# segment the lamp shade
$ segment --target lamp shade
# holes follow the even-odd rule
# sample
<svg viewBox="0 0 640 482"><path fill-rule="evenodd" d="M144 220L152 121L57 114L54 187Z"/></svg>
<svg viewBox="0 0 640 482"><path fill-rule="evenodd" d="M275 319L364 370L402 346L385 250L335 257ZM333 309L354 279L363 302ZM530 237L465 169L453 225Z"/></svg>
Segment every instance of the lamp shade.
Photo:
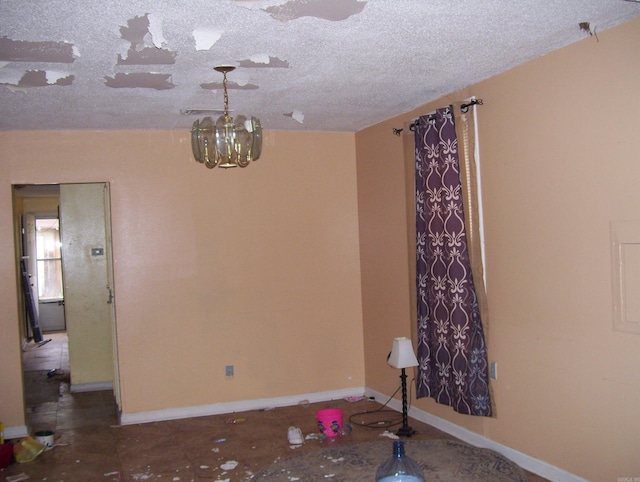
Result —
<svg viewBox="0 0 640 482"><path fill-rule="evenodd" d="M393 345L391 353L388 359L388 364L396 368L404 368L418 366L418 362L412 346L411 340L405 337L399 337L393 339Z"/></svg>

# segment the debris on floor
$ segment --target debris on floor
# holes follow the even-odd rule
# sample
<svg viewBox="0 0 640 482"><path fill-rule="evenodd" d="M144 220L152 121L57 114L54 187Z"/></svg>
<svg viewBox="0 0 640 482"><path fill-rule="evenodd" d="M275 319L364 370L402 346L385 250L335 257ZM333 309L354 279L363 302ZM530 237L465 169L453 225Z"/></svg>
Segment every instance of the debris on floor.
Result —
<svg viewBox="0 0 640 482"><path fill-rule="evenodd" d="M20 463L26 463L34 460L47 448L42 444L29 436L27 436L15 444L13 448L15 460Z"/></svg>
<svg viewBox="0 0 640 482"><path fill-rule="evenodd" d="M350 442L344 437L350 434L354 442L379 440L379 435L386 427L369 431L350 426L348 414L370 410L368 398L359 402L361 407L341 398L331 401L306 404L309 400L296 399L293 407L270 407L265 403L263 408L239 412L200 417L186 420L122 425L117 424L117 409L111 391L69 394L68 370L58 367L54 376L48 379L46 370L36 371L37 381L48 388L54 382L67 386L62 397L58 388L51 390L55 396L55 404L47 397L47 406L31 404L27 407L31 425L54 431L55 450L43 453L33 464L15 464L0 474L0 482L26 482L47 480L51 482L68 479L59 474L84 471L96 474L95 480L116 482L126 480L133 482L188 482L198 480L213 482L248 482L272 463L297 454L309 452L321 447ZM319 432L314 414L329 405L344 411L344 423L337 437L329 437ZM319 476L328 482L338 480L338 475L332 476L332 471L343 463L336 458L325 461L326 470ZM301 429L303 441L301 445L287 444L287 429L291 426ZM105 452L98 457L88 456L84 448L89 446L92 455L98 438ZM309 480L302 474L285 474L281 480L291 482ZM42 420L43 408L54 407L52 424ZM167 461L174 458L181 470L167 470ZM93 406L97 409L97 403L101 403L99 411L85 411L84 407ZM21 472L27 473L21 478L7 480L8 475L15 476ZM56 366L46 364L47 370Z"/></svg>
<svg viewBox="0 0 640 482"><path fill-rule="evenodd" d="M245 422L247 420L244 418L229 418L231 419L227 419L226 422L228 424L233 424Z"/></svg>
<svg viewBox="0 0 640 482"><path fill-rule="evenodd" d="M288 430L288 440L290 445L302 445L304 442L301 429L293 426L291 426Z"/></svg>
<svg viewBox="0 0 640 482"><path fill-rule="evenodd" d="M29 478L25 473L21 473L13 476L7 476L6 479L7 482L19 482L24 480L28 480Z"/></svg>
<svg viewBox="0 0 640 482"><path fill-rule="evenodd" d="M234 460L230 460L220 466L220 468L221 468L226 471L235 469L237 467L238 463L238 462Z"/></svg>

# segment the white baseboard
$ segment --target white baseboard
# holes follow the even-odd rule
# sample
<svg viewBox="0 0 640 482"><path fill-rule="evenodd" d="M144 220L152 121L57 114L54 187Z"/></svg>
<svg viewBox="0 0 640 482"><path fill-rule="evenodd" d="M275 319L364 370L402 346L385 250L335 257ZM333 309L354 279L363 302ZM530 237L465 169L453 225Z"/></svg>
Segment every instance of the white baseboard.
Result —
<svg viewBox="0 0 640 482"><path fill-rule="evenodd" d="M20 426L4 427L4 436L6 440L18 439L28 436L28 430L26 425L18 425Z"/></svg>
<svg viewBox="0 0 640 482"><path fill-rule="evenodd" d="M557 467L496 442L444 419L412 406L408 411L408 415L417 420L432 426L457 438L472 445L483 448L487 448L499 453L517 464L522 468L554 482L588 482L587 480ZM374 398L381 403L386 403L390 396L365 387L365 396ZM402 401L393 399L386 406L402 413Z"/></svg>
<svg viewBox="0 0 640 482"><path fill-rule="evenodd" d="M91 383L87 383L73 384L70 387L70 392L73 393L87 392L109 390L113 390L113 382L95 382Z"/></svg>
<svg viewBox="0 0 640 482"><path fill-rule="evenodd" d="M296 395L266 399L246 400L198 406L185 407L143 412L127 413L122 413L120 417L120 424L124 425L162 421L239 412L289 406L307 402L311 403L334 400L352 396L363 396L365 387L355 387L353 388Z"/></svg>

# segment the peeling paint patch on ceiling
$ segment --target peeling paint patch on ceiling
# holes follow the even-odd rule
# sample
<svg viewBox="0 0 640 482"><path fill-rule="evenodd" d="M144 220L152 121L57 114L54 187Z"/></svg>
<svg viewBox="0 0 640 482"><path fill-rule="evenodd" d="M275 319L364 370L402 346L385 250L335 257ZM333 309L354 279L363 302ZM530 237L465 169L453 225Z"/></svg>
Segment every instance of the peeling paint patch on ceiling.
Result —
<svg viewBox="0 0 640 482"><path fill-rule="evenodd" d="M72 63L75 61L73 44L65 42L48 41L34 42L14 40L4 36L0 38L0 60L18 62L39 62L62 63Z"/></svg>
<svg viewBox="0 0 640 482"><path fill-rule="evenodd" d="M331 21L342 21L353 15L361 13L367 2L360 0L292 0L282 5L270 7L263 9L275 19L281 21L289 21L304 17L313 17Z"/></svg>
<svg viewBox="0 0 640 482"><path fill-rule="evenodd" d="M131 44L126 54L126 58L118 53L117 65L141 65L174 64L177 52L161 48L165 42L162 33L162 24L161 19L150 14L147 14L128 20L127 25L120 28L121 38Z"/></svg>
<svg viewBox="0 0 640 482"><path fill-rule="evenodd" d="M18 78L9 76L3 76L0 80L0 84L16 86L17 87L43 87L55 85L58 86L67 86L71 85L74 79L73 75L66 73L54 71L36 70L28 70Z"/></svg>
<svg viewBox="0 0 640 482"><path fill-rule="evenodd" d="M196 50L200 51L203 50L208 50L221 38L223 31L219 30L205 29L197 29L192 32L195 42L196 46Z"/></svg>
<svg viewBox="0 0 640 482"><path fill-rule="evenodd" d="M234 3L238 6L244 7L249 9L256 8L260 8L262 1L263 0L234 0Z"/></svg>
<svg viewBox="0 0 640 482"><path fill-rule="evenodd" d="M150 47L146 47L141 50L129 50L126 58L123 58L119 53L117 63L119 65L146 65L169 64L175 64L176 52Z"/></svg>
<svg viewBox="0 0 640 482"><path fill-rule="evenodd" d="M3 67L0 71L0 84L17 86L24 73L22 70L10 69Z"/></svg>
<svg viewBox="0 0 640 482"><path fill-rule="evenodd" d="M105 77L105 85L114 88L145 88L159 90L171 89L175 87L171 79L171 74L153 73L143 72L141 73L117 73L112 77Z"/></svg>
<svg viewBox="0 0 640 482"><path fill-rule="evenodd" d="M244 85L241 85L235 82L227 82L227 89L232 90L230 89L239 90L255 90L259 88L257 85L248 83ZM199 86L203 89L212 90L222 90L223 86L222 82L213 82L209 83L203 83Z"/></svg>
<svg viewBox="0 0 640 482"><path fill-rule="evenodd" d="M153 43L158 49L162 48L166 41L163 34L162 27L162 18L152 14L148 14L149 24L149 32L152 38Z"/></svg>
<svg viewBox="0 0 640 482"><path fill-rule="evenodd" d="M208 107L222 107L222 75L211 69L222 64L237 67L228 76L232 108L260 117L265 129L312 131L355 132L428 103L572 43L584 40L597 27L598 37L614 26L640 17L640 0L554 0L539 8L539 1L517 2L510 0L474 1L426 0L192 0L188 2L139 0L108 2L101 0L0 0L0 130L27 129L190 129L193 119L181 114L182 109L208 111ZM578 28L583 21L589 21L589 29Z"/></svg>
<svg viewBox="0 0 640 482"><path fill-rule="evenodd" d="M127 21L127 26L123 26L120 28L121 38L130 42L133 48L139 45L144 45L144 38L149 32L149 23L148 14L143 16L138 16Z"/></svg>
<svg viewBox="0 0 640 482"><path fill-rule="evenodd" d="M74 76L64 72L50 70L45 72L48 85L71 85L74 78Z"/></svg>
<svg viewBox="0 0 640 482"><path fill-rule="evenodd" d="M251 68L289 68L289 62L285 60L282 60L277 57L272 57L266 54L262 55L256 55L244 60L240 61L239 64L240 67Z"/></svg>
<svg viewBox="0 0 640 482"><path fill-rule="evenodd" d="M304 115L301 111L297 110L294 111L289 113L284 114L285 116L290 117L291 117L298 122L298 123L303 124L304 119Z"/></svg>

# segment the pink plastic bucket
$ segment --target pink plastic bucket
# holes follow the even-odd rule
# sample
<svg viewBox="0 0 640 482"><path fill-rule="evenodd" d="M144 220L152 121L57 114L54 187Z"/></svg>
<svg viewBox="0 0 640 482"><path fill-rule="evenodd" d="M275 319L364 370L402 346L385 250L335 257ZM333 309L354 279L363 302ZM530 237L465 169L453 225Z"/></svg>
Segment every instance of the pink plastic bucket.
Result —
<svg viewBox="0 0 640 482"><path fill-rule="evenodd" d="M342 431L343 421L343 411L339 409L324 409L316 412L316 416L319 432L328 437L335 437L340 435Z"/></svg>

